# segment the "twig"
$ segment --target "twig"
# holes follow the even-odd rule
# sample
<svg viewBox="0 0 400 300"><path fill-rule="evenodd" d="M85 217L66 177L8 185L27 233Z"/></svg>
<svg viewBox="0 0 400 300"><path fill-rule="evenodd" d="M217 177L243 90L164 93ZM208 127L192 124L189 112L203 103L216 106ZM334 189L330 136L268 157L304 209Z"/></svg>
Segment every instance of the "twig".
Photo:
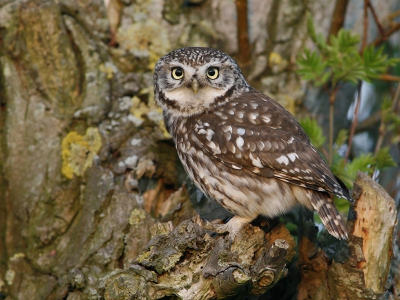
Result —
<svg viewBox="0 0 400 300"><path fill-rule="evenodd" d="M394 25L391 25L391 28L387 31L386 31L384 35L379 37L372 42L372 44L376 46L385 41L389 38L389 36L400 29L400 23L398 23Z"/></svg>
<svg viewBox="0 0 400 300"><path fill-rule="evenodd" d="M362 53L367 44L368 36L368 27L369 23L368 12L368 8L369 0L364 0L364 11L363 30L363 36L361 48L360 52Z"/></svg>
<svg viewBox="0 0 400 300"><path fill-rule="evenodd" d="M380 80L389 81L400 82L400 78L399 76L395 76L390 74L382 74L384 75L380 75L379 78Z"/></svg>
<svg viewBox="0 0 400 300"><path fill-rule="evenodd" d="M333 144L334 124L334 105L336 97L336 95L339 89L339 85L334 88L333 86L330 93L329 104L329 151L329 155L328 159L329 165L332 165L333 161Z"/></svg>
<svg viewBox="0 0 400 300"><path fill-rule="evenodd" d="M371 115L366 119L358 123L356 129L355 128L355 133L358 133L363 132L370 129L371 127L375 127L380 124L379 123L381 119L381 115L382 113L381 111L377 111Z"/></svg>
<svg viewBox="0 0 400 300"><path fill-rule="evenodd" d="M348 145L345 156L344 158L346 162L348 161L350 154L353 140L355 132L358 122L359 109L361 101L361 95L362 85L362 81L359 81L358 88L358 93L356 101L355 106L353 117L353 119L350 130L348 142Z"/></svg>
<svg viewBox="0 0 400 300"><path fill-rule="evenodd" d="M337 0L335 6L334 11L332 17L331 25L328 36L328 44L329 42L329 37L332 35L336 36L339 31L343 26L346 13L347 6L349 1L347 0Z"/></svg>
<svg viewBox="0 0 400 300"><path fill-rule="evenodd" d="M385 31L380 22L374 8L373 7L370 1L371 0L365 0L366 5L369 7L374 18L376 24L379 30L381 35L384 37L385 37Z"/></svg>
<svg viewBox="0 0 400 300"><path fill-rule="evenodd" d="M378 151L381 149L382 145L385 135L387 127L386 125L382 113L381 122L379 128L379 135L375 148L374 154L377 155ZM391 110L394 111L400 99L400 81L399 84L397 86L392 105Z"/></svg>
<svg viewBox="0 0 400 300"><path fill-rule="evenodd" d="M251 60L251 48L249 40L248 32L247 5L247 0L236 0L237 16L238 43L239 52L238 56L238 60L242 67L250 64Z"/></svg>

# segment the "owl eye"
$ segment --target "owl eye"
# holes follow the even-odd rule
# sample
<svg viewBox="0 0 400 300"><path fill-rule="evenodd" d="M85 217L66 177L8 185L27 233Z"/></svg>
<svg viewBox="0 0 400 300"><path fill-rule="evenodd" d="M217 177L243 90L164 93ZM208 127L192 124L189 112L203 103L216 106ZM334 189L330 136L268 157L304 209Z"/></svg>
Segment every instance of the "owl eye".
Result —
<svg viewBox="0 0 400 300"><path fill-rule="evenodd" d="M214 67L209 67L211 68L208 68L206 73L208 78L212 79L216 79L219 75L219 71L218 68Z"/></svg>
<svg viewBox="0 0 400 300"><path fill-rule="evenodd" d="M179 67L176 67L172 69L172 78L178 80L182 78L183 78L184 74L184 73L183 69Z"/></svg>

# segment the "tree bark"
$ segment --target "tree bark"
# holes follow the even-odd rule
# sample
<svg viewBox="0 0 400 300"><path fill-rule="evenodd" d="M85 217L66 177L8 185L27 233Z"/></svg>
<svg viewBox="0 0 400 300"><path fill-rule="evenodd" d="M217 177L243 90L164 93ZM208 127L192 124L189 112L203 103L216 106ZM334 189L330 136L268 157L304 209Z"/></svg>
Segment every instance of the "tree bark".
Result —
<svg viewBox="0 0 400 300"><path fill-rule="evenodd" d="M395 228L397 224L397 211L394 201L381 186L363 173L359 172L354 184L353 198L357 201L350 211L347 226L349 237L348 242L329 242L329 247L323 247L325 252L321 249L306 258L299 258L303 274L302 281L299 286L299 294L298 299L347 299L351 300L362 299L381 299L387 290L388 277L393 253L393 244Z"/></svg>

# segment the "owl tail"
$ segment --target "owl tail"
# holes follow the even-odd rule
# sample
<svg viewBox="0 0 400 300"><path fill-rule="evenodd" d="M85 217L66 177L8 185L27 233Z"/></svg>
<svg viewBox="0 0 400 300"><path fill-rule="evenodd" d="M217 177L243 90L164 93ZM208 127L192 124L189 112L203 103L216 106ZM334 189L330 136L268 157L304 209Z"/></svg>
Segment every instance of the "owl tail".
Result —
<svg viewBox="0 0 400 300"><path fill-rule="evenodd" d="M313 207L317 212L321 219L325 227L331 235L338 239L348 240L348 234L345 226L338 211L333 202L329 194L314 191L310 191L309 196L311 203Z"/></svg>

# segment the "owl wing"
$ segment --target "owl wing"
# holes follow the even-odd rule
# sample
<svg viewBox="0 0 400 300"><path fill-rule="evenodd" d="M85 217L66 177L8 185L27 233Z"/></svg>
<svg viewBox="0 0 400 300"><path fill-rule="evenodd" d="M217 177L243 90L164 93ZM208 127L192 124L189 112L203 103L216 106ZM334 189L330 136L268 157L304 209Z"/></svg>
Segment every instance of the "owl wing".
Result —
<svg viewBox="0 0 400 300"><path fill-rule="evenodd" d="M285 182L315 190L331 193L351 201L348 190L342 182L334 176L320 155L312 145L307 135L292 115L283 107L267 96L260 93L255 90L251 90L225 104L214 109L212 113L204 114L198 118L193 128L194 140L199 146L227 166L233 169L243 169L265 177L274 177Z"/></svg>

